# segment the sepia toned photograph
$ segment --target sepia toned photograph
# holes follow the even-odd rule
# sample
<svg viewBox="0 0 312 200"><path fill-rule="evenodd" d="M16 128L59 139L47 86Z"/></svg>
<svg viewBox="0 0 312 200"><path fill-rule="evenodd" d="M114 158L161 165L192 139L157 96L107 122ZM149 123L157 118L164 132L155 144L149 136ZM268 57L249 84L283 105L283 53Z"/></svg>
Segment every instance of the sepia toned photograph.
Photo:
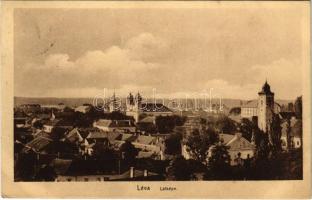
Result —
<svg viewBox="0 0 312 200"><path fill-rule="evenodd" d="M156 4L145 2L112 4L102 2L104 6L84 7L49 6L45 3L37 7L28 6L14 7L11 11L12 66L10 84L12 97L6 109L13 115L8 116L12 128L4 133L11 136L6 142L13 151L7 155L12 161L12 183L33 183L39 185L49 181L56 185L70 182L106 184L119 182L123 184L135 183L134 192L181 192L182 186L174 184L211 184L244 183L248 184L273 181L305 181L309 172L306 153L310 151L310 133L306 128L310 122L305 116L310 116L310 85L309 47L308 2L266 2L252 3L228 2L184 3L178 2L169 6L165 2ZM152 183L161 185L155 188Z"/></svg>

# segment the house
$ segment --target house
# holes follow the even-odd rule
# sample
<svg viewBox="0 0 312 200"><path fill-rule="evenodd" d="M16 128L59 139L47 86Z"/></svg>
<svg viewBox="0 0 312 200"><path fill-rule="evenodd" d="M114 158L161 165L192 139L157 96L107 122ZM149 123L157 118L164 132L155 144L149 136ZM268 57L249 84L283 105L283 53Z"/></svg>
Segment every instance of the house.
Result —
<svg viewBox="0 0 312 200"><path fill-rule="evenodd" d="M89 105L84 105L76 107L74 111L77 112L84 113L84 114L88 113L91 109L92 107Z"/></svg>
<svg viewBox="0 0 312 200"><path fill-rule="evenodd" d="M73 181L82 182L91 182L114 181L127 181L131 180L136 181L143 180L147 181L152 180L164 180L164 177L156 173L147 171L146 169L142 170L132 167L128 170L117 173L118 169L114 169L112 170L107 167L107 165L102 166L96 163L98 161L90 160L72 160L56 159L51 162L51 164L54 168L57 175L55 181L60 182L69 182Z"/></svg>
<svg viewBox="0 0 312 200"><path fill-rule="evenodd" d="M43 130L46 132L51 133L54 127L55 129L56 127L70 130L74 128L74 126L72 122L68 120L62 119L51 119L53 120L49 120L43 123Z"/></svg>
<svg viewBox="0 0 312 200"><path fill-rule="evenodd" d="M23 104L19 106L18 109L26 113L36 113L41 111L41 105L39 104Z"/></svg>
<svg viewBox="0 0 312 200"><path fill-rule="evenodd" d="M237 159L248 159L254 157L255 146L253 144L243 137L241 133L236 133L235 135L225 134L219 134L219 141L228 147L228 151L230 156L230 164L233 165L237 165ZM185 159L190 159L192 158L190 154L188 153L186 145L182 144L182 155L183 155ZM208 151L208 157L212 156L211 155L212 148L214 148L214 146L212 146Z"/></svg>
<svg viewBox="0 0 312 200"><path fill-rule="evenodd" d="M28 143L27 143L22 151L23 153L27 153L31 151L33 151L37 153L46 153L46 151L51 145L53 141L51 138L43 136L38 136Z"/></svg>
<svg viewBox="0 0 312 200"><path fill-rule="evenodd" d="M133 133L136 132L136 125L135 127L131 120L115 120L101 119L93 123L93 126L104 131L111 132L117 131L126 132L130 133L129 132Z"/></svg>
<svg viewBox="0 0 312 200"><path fill-rule="evenodd" d="M253 144L243 137L242 138L242 133L237 133L234 135L224 134L220 134L219 137L220 141L228 147L229 147L228 151L231 159L230 164L233 165L237 165L236 160L239 158L244 159L242 160L254 157L255 147Z"/></svg>
<svg viewBox="0 0 312 200"><path fill-rule="evenodd" d="M258 100L252 100L247 102L241 106L241 118L245 118L252 119L252 117L257 116L258 116ZM274 113L278 113L277 114L281 111L281 107L278 103L274 102Z"/></svg>
<svg viewBox="0 0 312 200"><path fill-rule="evenodd" d="M21 111L18 111L14 112L14 126L17 128L22 128L26 126L27 126L27 122L29 118L29 117L25 112Z"/></svg>

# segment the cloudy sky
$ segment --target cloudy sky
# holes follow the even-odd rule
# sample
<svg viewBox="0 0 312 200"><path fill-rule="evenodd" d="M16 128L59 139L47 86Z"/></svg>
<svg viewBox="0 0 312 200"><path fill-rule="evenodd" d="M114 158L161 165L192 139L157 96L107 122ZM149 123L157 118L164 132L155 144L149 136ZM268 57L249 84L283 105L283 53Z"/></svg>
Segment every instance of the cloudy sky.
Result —
<svg viewBox="0 0 312 200"><path fill-rule="evenodd" d="M293 99L297 96L302 94L301 76L303 68L301 60L303 51L302 46L302 23L301 7L295 6L270 9L264 6L259 9L244 6L240 8L228 8L224 6L219 8L203 9L72 9L16 9L14 16L14 54L15 68L14 72L15 80L14 84L15 96L38 97L91 97L101 94L105 87L110 92L115 90L121 97L130 91L134 92L139 91L146 95L150 95L154 87L160 95L178 97L188 94L200 93L211 88L224 97L231 98L250 99L255 98L266 78L270 84L278 99Z"/></svg>

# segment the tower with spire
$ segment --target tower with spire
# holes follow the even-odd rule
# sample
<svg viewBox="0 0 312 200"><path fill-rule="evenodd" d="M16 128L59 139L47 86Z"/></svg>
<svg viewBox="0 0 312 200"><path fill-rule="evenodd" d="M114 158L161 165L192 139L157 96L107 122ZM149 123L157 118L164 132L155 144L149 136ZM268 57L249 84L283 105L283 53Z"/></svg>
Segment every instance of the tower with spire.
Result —
<svg viewBox="0 0 312 200"><path fill-rule="evenodd" d="M110 100L109 107L109 111L111 112L115 111L119 111L120 109L120 105L121 107L120 102L116 97L115 90L113 94L113 95Z"/></svg>
<svg viewBox="0 0 312 200"><path fill-rule="evenodd" d="M257 94L259 95L258 100L258 125L259 129L267 133L270 128L270 123L272 122L274 111L274 93L271 91L270 86L266 79L266 81L263 86L261 91Z"/></svg>

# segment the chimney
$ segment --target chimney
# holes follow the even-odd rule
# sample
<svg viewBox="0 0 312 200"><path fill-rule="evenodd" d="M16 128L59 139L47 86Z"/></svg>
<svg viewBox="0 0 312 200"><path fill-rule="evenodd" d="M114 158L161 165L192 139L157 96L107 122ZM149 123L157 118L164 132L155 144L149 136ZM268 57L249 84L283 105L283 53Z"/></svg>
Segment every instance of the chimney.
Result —
<svg viewBox="0 0 312 200"><path fill-rule="evenodd" d="M144 172L144 177L147 177L148 175L148 170L145 169Z"/></svg>
<svg viewBox="0 0 312 200"><path fill-rule="evenodd" d="M134 178L135 176L135 174L134 167L130 167L130 178Z"/></svg>

